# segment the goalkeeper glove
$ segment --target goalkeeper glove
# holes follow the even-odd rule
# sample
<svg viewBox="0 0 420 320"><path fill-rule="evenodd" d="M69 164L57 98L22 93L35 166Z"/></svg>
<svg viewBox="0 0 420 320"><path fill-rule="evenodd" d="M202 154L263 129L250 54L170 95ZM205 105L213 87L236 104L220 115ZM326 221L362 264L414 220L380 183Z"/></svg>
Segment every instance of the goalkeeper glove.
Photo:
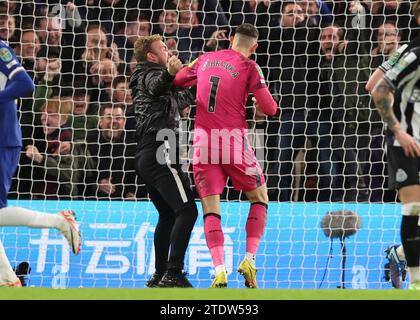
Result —
<svg viewBox="0 0 420 320"><path fill-rule="evenodd" d="M408 46L407 43L399 48L384 62L379 66L379 69L383 71L385 73L393 67L399 59L401 55L405 50Z"/></svg>

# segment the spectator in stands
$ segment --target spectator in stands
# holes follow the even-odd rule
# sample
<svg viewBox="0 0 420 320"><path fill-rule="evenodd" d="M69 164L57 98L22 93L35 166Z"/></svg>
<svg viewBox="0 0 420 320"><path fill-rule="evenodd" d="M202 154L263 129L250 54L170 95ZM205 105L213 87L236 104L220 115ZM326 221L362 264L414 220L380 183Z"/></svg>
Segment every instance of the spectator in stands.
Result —
<svg viewBox="0 0 420 320"><path fill-rule="evenodd" d="M110 102L112 95L112 81L118 74L118 70L116 65L110 58L106 58L99 61L92 63L89 69L89 75L90 83L92 86L92 98L94 101L105 102Z"/></svg>
<svg viewBox="0 0 420 320"><path fill-rule="evenodd" d="M180 28L184 28L189 29L193 26L200 24L205 27L203 37L208 39L217 27L223 28L224 27L228 27L228 22L221 6L217 0L173 0L179 11L179 18Z"/></svg>
<svg viewBox="0 0 420 320"><path fill-rule="evenodd" d="M111 60L118 66L120 62L120 57L117 45L113 42L108 46L108 39L106 34L106 30L98 24L90 24L87 29L87 33L86 48L81 57L88 62L88 66L102 60L107 59Z"/></svg>
<svg viewBox="0 0 420 320"><path fill-rule="evenodd" d="M256 59L267 79L268 77L268 58L269 54L268 52L269 34L271 31L271 25L272 20L276 20L279 13L280 8L269 0L257 0L255 1L249 1L243 2L245 15L242 17L243 12L241 10L241 2L232 2L231 15L234 20L236 16L236 21L232 25L236 27L241 20L248 20L247 22L256 25L260 35L258 43L259 43L256 53ZM250 17L248 11L253 13ZM254 23L249 20L256 21ZM248 7L248 9L244 8Z"/></svg>
<svg viewBox="0 0 420 320"><path fill-rule="evenodd" d="M373 39L372 32L373 30L377 30L379 26L383 24L386 20L391 19L398 22L397 26L400 31L401 39L402 42L406 42L418 35L419 28L414 17L411 14L411 5L409 0L394 0L374 1L364 0L362 1L351 1L348 7L351 11L346 12L355 14L358 10L362 15L359 21L362 27L370 29L370 34L369 39ZM346 15L347 20L352 20L352 16Z"/></svg>
<svg viewBox="0 0 420 320"><path fill-rule="evenodd" d="M89 91L87 88L87 78L79 75L74 81L62 84L63 90L65 90L66 94L72 97L73 103L73 109L66 122L66 126L71 127L73 131L73 141L85 141L89 132L97 128L99 119L99 105L97 102L91 101L91 96Z"/></svg>
<svg viewBox="0 0 420 320"><path fill-rule="evenodd" d="M132 47L139 36L146 36L150 35L151 27L149 19L144 16L139 15L135 19L127 21L124 33L127 38L128 42Z"/></svg>
<svg viewBox="0 0 420 320"><path fill-rule="evenodd" d="M68 115L72 108L72 101L68 98L62 98L55 96L48 99L42 108L41 123L43 130L43 137L36 141L36 145L28 145L25 150L26 157L32 161L32 165L34 169L34 176L32 177L33 185L31 193L35 199L66 199L79 196L80 192L79 188L83 180L85 163L91 158L86 155L86 146L78 144L73 144L71 140L72 134L72 129L65 126Z"/></svg>
<svg viewBox="0 0 420 320"><path fill-rule="evenodd" d="M370 120L373 110L370 98L364 87L370 75L369 65L370 61L368 47L364 48L361 44L363 40L357 31L358 38L344 38L344 31L339 25L327 25L321 29L321 51L323 55L321 65L320 107L328 104L332 110L331 120L332 124L332 139L333 155L344 167L345 185L338 186L345 196L338 195L334 200L345 201L365 201L369 199L363 175L363 167L357 153L357 148L368 148L370 141ZM320 125L327 125L322 118Z"/></svg>
<svg viewBox="0 0 420 320"><path fill-rule="evenodd" d="M308 24L314 26L319 26L324 24L333 22L333 16L329 7L324 1L320 0L301 0L298 2L307 17Z"/></svg>
<svg viewBox="0 0 420 320"><path fill-rule="evenodd" d="M131 92L131 91L129 87L129 81L126 76L120 75L113 79L112 84L112 102L119 104L120 103L121 104L128 105L132 103Z"/></svg>
<svg viewBox="0 0 420 320"><path fill-rule="evenodd" d="M176 5L171 2L168 2L163 9L158 12L157 22L154 26L153 33L157 33L165 37L171 36L175 36L179 26L178 21L178 14L177 10Z"/></svg>
<svg viewBox="0 0 420 320"><path fill-rule="evenodd" d="M204 50L204 27L202 24L196 23L198 17L195 12L191 12L190 7L180 10L173 2L168 2L162 10L158 13L157 22L154 26L153 33L157 33L163 36L165 43L172 54L176 54L184 63L191 61L200 53ZM180 28L181 24L180 19L181 14L190 14L192 18L187 20L183 20L182 28Z"/></svg>
<svg viewBox="0 0 420 320"><path fill-rule="evenodd" d="M61 66L60 51L57 47L52 47L47 49L46 47L42 47L38 54L36 58L36 63L35 67L36 75L35 73L36 84L44 83L51 82L55 75L59 74L61 70ZM46 72L50 73L47 77ZM57 70L50 69L52 68Z"/></svg>
<svg viewBox="0 0 420 320"><path fill-rule="evenodd" d="M15 34L16 28L16 23L15 16L11 15L9 15L6 13L1 12L0 15L0 39L6 41L10 42L11 40Z"/></svg>
<svg viewBox="0 0 420 320"><path fill-rule="evenodd" d="M129 14L125 23L121 25L117 35L115 38L115 42L119 50L119 54L121 59L124 63L124 70L121 72L128 75L132 73L128 72L130 71L129 65L133 57L134 44L138 37L143 36L148 36L151 31L151 24L149 18L145 16L140 15L137 11L133 11L131 15Z"/></svg>
<svg viewBox="0 0 420 320"><path fill-rule="evenodd" d="M41 110L45 104L47 99L54 95L59 96L60 94L59 90L57 90L58 82L60 76L62 63L60 57L60 51L56 48L50 48L47 53L45 48L39 52L36 66L37 70L36 77L38 79L33 97L35 99L24 99L19 110L20 114L20 124L22 129L23 145L24 147L29 144L34 144L34 136L41 136L37 131L42 131L40 127L34 126L34 123L40 123ZM55 86L56 89L53 95L53 86ZM26 158L21 158L21 162L26 160ZM48 56L44 58L43 54L48 54Z"/></svg>
<svg viewBox="0 0 420 320"><path fill-rule="evenodd" d="M52 97L52 86L47 95L47 88L53 84L53 78L59 74L61 69L61 61L59 58L59 51L49 50L49 59L37 59L37 68L43 67L43 72L37 70L37 83L34 98L30 97L21 99L21 104L18 109L19 115L19 120L22 132L22 138L23 150L28 145L37 145L37 139L43 140L45 135L42 128L40 118L42 109L46 102L47 98ZM15 183L12 189L18 192L20 197L26 197L30 194L31 188L31 181L34 170L31 165L31 161L25 155L21 155L19 163L19 169L17 172L18 181L27 181L27 183ZM59 95L58 89L54 95Z"/></svg>
<svg viewBox="0 0 420 320"><path fill-rule="evenodd" d="M177 48L178 44L178 26L179 28L178 19L178 14L177 9L175 4L171 2L167 2L162 10L158 11L158 15L157 22L153 28L153 33L162 35L164 37L164 41L168 48L170 54L178 56L178 52Z"/></svg>
<svg viewBox="0 0 420 320"><path fill-rule="evenodd" d="M134 109L132 103L131 91L129 87L129 79L123 75L118 75L112 82L112 102L115 104L120 104L124 106L125 113L126 119L126 129L134 131L136 125L135 120Z"/></svg>
<svg viewBox="0 0 420 320"><path fill-rule="evenodd" d="M395 20L387 19L383 24L379 26L376 33L376 37L375 41L376 45L371 52L373 68L375 69L386 59L394 52L398 49L401 38L398 31Z"/></svg>
<svg viewBox="0 0 420 320"><path fill-rule="evenodd" d="M303 11L298 3L284 1L279 9L280 13L272 23L268 36L269 72L270 90L280 106L280 119L278 116L272 117L267 129L268 137L267 142L268 152L267 156L268 162L268 180L267 184L269 193L272 199L277 199L277 193L280 187L280 201L291 201L292 191L292 179L293 161L299 150L304 147L306 126L305 119L305 110L315 103L317 75L315 71L318 62L316 58L319 54L317 45L318 41L317 29L309 28ZM280 179L278 185L276 179Z"/></svg>
<svg viewBox="0 0 420 320"><path fill-rule="evenodd" d="M62 73L84 73L84 70L79 69L79 62L83 53L86 42L85 30L77 7L74 3L68 2L65 6L65 13L66 19L60 22L54 12L48 13L47 17L40 17L37 23L38 25L37 31L41 46L46 46L46 53L50 48L55 47L60 49L60 57L62 60ZM62 23L65 22L64 29Z"/></svg>
<svg viewBox="0 0 420 320"><path fill-rule="evenodd" d="M89 197L115 199L133 198L136 192L135 183L135 174L133 161L135 152L134 138L131 133L125 131L125 112L124 107L120 105L105 104L100 107L100 113L99 128L89 133L87 138L88 146L91 155L95 163L95 168L86 181L87 185L85 196Z"/></svg>
<svg viewBox="0 0 420 320"><path fill-rule="evenodd" d="M202 23L198 15L198 1L196 0L179 0L173 2L177 4L177 8L179 12L179 20L180 28L188 28L196 26Z"/></svg>
<svg viewBox="0 0 420 320"><path fill-rule="evenodd" d="M42 44L55 47L60 45L61 41L61 26L57 18L53 14L49 14L45 17L39 18L38 23L39 25L37 29L39 39Z"/></svg>
<svg viewBox="0 0 420 320"><path fill-rule="evenodd" d="M117 0L88 0L88 7L87 20L90 21L100 22L101 25L104 29L106 34L116 34L117 32L116 28L119 23L124 21L126 16L126 9L127 1Z"/></svg>
<svg viewBox="0 0 420 320"><path fill-rule="evenodd" d="M321 32L320 46L322 58L319 64L320 66L318 82L319 82L318 96L317 103L308 106L306 118L307 126L306 134L310 144L306 154L306 161L311 152L315 155L314 160L317 179L317 197L313 200L320 201L331 201L333 196L333 175L335 166L332 157L333 152L331 135L334 122L340 120L337 115L338 114L332 105L333 95L331 91L331 72L332 50L338 50L337 46L341 45L340 40L339 31L334 29L334 34L329 28Z"/></svg>
<svg viewBox="0 0 420 320"><path fill-rule="evenodd" d="M210 13L213 9L213 12L217 10L218 6L217 2L208 1L209 3L206 2L204 8L201 3L201 8L204 12L204 16L200 16L199 11L198 12L200 4L197 0L175 0L179 14L178 20L179 24L178 34L178 43L177 47L179 59L184 63L192 61L203 51L206 43L206 39L210 38L217 29L216 20L219 15L224 17L222 25L226 25L227 21L222 12L213 17L216 19L210 22L209 18Z"/></svg>
<svg viewBox="0 0 420 320"><path fill-rule="evenodd" d="M257 21L257 9L260 4L267 7L270 5L270 0L261 0L239 1L235 1L221 0L220 4L228 21L228 25L232 27L236 27L243 23L249 23L258 26Z"/></svg>
<svg viewBox="0 0 420 320"><path fill-rule="evenodd" d="M41 48L39 40L37 35L35 31L28 29L24 29L21 33L20 37L20 41L14 49L22 65L28 72L31 77L36 83L38 79L35 76L36 62L36 58Z"/></svg>

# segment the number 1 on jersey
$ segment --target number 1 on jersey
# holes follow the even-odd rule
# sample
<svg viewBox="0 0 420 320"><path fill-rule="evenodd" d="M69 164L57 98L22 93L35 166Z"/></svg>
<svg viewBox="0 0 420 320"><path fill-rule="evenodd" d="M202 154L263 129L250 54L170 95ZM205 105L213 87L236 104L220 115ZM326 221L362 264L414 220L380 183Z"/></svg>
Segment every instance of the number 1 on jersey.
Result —
<svg viewBox="0 0 420 320"><path fill-rule="evenodd" d="M216 97L220 81L220 77L216 76L211 76L210 79L210 81L212 84L211 88L210 93L208 108L208 112L214 113L215 112L216 102Z"/></svg>

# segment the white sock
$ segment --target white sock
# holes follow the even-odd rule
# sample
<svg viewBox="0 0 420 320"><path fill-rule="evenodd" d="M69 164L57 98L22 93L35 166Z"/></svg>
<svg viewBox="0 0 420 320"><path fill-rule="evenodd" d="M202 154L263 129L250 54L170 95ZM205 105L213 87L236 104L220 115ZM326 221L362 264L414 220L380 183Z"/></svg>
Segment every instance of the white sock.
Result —
<svg viewBox="0 0 420 320"><path fill-rule="evenodd" d="M14 283L18 281L18 279L12 268L8 259L1 241L0 242L0 285L2 285Z"/></svg>
<svg viewBox="0 0 420 320"><path fill-rule="evenodd" d="M420 282L420 267L409 267L408 269L410 276L410 283L419 282Z"/></svg>
<svg viewBox="0 0 420 320"><path fill-rule="evenodd" d="M256 256L254 254L247 252L246 253L246 259L250 262L253 267L255 267L255 262Z"/></svg>
<svg viewBox="0 0 420 320"><path fill-rule="evenodd" d="M226 272L226 270L225 265L219 265L215 267L215 269L216 275L220 273L221 272Z"/></svg>
<svg viewBox="0 0 420 320"><path fill-rule="evenodd" d="M26 209L18 207L8 207L0 209L0 226L25 226L33 228L53 228L60 229L66 220L60 215L33 211Z"/></svg>
<svg viewBox="0 0 420 320"><path fill-rule="evenodd" d="M402 261L406 261L406 259L403 247L402 245L401 245L397 247L396 252L398 256L398 258Z"/></svg>

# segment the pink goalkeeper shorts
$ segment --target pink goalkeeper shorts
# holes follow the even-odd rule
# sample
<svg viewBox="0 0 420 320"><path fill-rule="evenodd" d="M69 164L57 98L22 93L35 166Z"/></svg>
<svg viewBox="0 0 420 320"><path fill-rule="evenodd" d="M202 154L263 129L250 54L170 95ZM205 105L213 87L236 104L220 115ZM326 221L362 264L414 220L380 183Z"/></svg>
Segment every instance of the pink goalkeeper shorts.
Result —
<svg viewBox="0 0 420 320"><path fill-rule="evenodd" d="M222 194L228 177L232 179L234 190L251 191L265 184L265 179L262 170L252 149L248 146L241 150L229 150L225 156L221 150L196 147L194 150L193 165L193 170L194 178L198 194L202 198L212 195Z"/></svg>

